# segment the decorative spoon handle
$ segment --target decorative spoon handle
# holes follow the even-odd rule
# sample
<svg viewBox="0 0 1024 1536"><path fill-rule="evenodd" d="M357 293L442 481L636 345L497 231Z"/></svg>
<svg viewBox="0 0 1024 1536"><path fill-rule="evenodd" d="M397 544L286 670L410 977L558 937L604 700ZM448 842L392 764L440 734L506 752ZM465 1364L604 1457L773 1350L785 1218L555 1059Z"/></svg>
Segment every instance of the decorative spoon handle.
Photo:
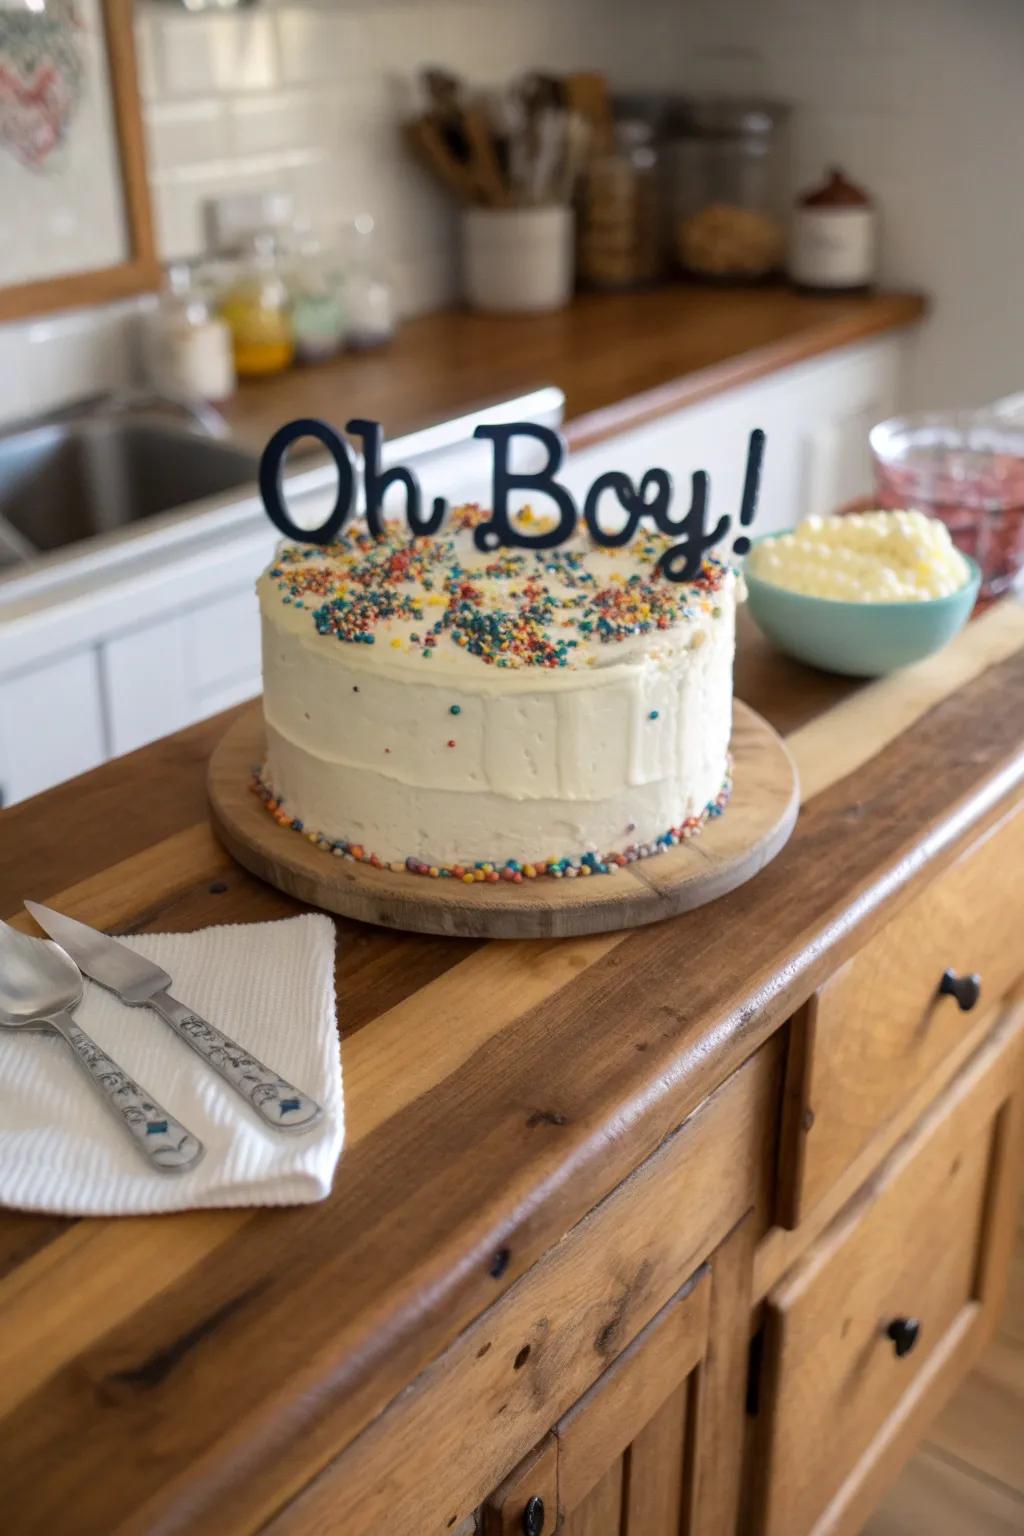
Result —
<svg viewBox="0 0 1024 1536"><path fill-rule="evenodd" d="M147 1004L230 1085L256 1112L267 1125L278 1131L303 1132L312 1128L322 1117L322 1109L313 1099L289 1083L224 1033L164 991L150 998Z"/></svg>
<svg viewBox="0 0 1024 1536"><path fill-rule="evenodd" d="M69 1011L51 1015L49 1022L68 1044L94 1084L149 1162L162 1172L181 1172L193 1167L203 1155L204 1147L200 1141L154 1100L119 1067L75 1021Z"/></svg>

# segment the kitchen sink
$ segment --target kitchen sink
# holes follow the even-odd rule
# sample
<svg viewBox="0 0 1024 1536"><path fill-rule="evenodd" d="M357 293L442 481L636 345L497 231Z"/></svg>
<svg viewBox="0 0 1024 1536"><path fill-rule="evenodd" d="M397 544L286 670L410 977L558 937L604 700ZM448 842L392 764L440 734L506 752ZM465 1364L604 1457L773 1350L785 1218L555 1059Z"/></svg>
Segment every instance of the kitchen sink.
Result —
<svg viewBox="0 0 1024 1536"><path fill-rule="evenodd" d="M0 566L6 566L104 534L255 482L258 457L224 440L180 424L151 418L96 414L56 420L16 430L0 438Z"/></svg>

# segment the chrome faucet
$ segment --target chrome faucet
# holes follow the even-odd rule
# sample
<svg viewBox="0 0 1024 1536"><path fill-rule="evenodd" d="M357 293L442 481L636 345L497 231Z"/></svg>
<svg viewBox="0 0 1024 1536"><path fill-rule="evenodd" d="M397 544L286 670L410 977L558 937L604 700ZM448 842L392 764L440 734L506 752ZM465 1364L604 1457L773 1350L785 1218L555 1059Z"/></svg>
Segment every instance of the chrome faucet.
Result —
<svg viewBox="0 0 1024 1536"><path fill-rule="evenodd" d="M196 396L144 386L137 386L80 398L37 417L30 425L41 426L72 421L87 417L100 419L133 414L169 414L183 417L203 435L223 439L229 436L228 426L222 414L214 407ZM4 435L25 429L30 423L20 422L4 429Z"/></svg>

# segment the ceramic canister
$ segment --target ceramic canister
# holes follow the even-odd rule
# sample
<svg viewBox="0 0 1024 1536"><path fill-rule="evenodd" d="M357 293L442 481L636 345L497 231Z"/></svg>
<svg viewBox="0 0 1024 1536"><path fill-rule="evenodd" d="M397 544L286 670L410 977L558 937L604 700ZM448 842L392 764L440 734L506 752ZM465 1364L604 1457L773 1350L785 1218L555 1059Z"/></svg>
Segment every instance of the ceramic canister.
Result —
<svg viewBox="0 0 1024 1536"><path fill-rule="evenodd" d="M868 195L835 168L825 184L798 199L794 213L789 274L798 285L812 289L838 291L865 288L873 282L875 275L877 238L877 210Z"/></svg>

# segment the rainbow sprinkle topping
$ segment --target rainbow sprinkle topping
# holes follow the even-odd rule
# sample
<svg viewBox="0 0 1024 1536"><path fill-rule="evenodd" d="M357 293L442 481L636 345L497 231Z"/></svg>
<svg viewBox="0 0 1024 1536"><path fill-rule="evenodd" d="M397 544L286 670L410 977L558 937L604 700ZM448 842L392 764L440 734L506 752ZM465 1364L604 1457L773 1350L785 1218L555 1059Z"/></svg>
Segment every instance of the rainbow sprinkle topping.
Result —
<svg viewBox="0 0 1024 1536"><path fill-rule="evenodd" d="M586 557L598 547L586 544L550 550L502 549L490 556L478 554L466 537L487 515L476 505L454 509L444 529L430 538L411 539L405 524L389 523L379 539L357 524L332 546L283 546L269 574L285 604L308 612L317 633L350 644L373 645L384 628L393 649L417 653L427 661L450 645L499 668L566 668L594 661L594 649L667 630L702 613L719 616L714 597L725 580L727 566L711 556L694 583L674 584L656 573L657 560L672 543L668 536L643 529L628 547L628 564L644 567L625 576L615 568L617 551L603 551L613 569L601 578ZM543 532L544 520L525 507L518 516L522 526Z"/></svg>

